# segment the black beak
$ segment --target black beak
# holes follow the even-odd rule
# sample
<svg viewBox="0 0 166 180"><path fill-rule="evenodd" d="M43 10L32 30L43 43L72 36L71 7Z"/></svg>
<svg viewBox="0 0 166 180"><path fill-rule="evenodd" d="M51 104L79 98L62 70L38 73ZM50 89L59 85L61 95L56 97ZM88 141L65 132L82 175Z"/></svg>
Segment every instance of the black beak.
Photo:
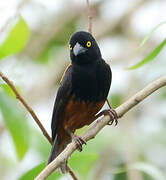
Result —
<svg viewBox="0 0 166 180"><path fill-rule="evenodd" d="M84 53L88 50L82 46L77 42L74 47L73 50L73 52L75 56L76 56Z"/></svg>

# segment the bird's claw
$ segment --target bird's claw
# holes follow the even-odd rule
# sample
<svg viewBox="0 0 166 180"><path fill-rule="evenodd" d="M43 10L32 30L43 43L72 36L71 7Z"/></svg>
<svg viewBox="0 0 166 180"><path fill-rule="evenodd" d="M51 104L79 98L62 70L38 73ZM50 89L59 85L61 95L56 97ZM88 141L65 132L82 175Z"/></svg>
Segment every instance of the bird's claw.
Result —
<svg viewBox="0 0 166 180"><path fill-rule="evenodd" d="M82 150L82 145L85 144L86 146L86 141L81 138L81 137L75 135L74 134L73 139L76 144L78 151L81 152Z"/></svg>
<svg viewBox="0 0 166 180"><path fill-rule="evenodd" d="M109 125L112 125L115 121L115 127L118 123L118 116L115 110L113 109L105 109L107 110L103 110L101 113L102 115L106 115L110 116L111 121L107 124Z"/></svg>
<svg viewBox="0 0 166 180"><path fill-rule="evenodd" d="M118 123L118 116L115 110L113 109L108 109L108 115L110 116L111 120L108 124L108 125L112 125L114 121L115 123L115 127Z"/></svg>

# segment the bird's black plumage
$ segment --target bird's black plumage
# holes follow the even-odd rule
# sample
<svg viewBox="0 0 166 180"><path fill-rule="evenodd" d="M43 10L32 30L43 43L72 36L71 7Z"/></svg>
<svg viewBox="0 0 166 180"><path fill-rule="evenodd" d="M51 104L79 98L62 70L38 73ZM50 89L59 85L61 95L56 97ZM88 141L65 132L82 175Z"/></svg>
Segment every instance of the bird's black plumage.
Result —
<svg viewBox="0 0 166 180"><path fill-rule="evenodd" d="M98 59L98 60L90 64L84 64L84 66L81 66L73 63L72 68L73 72L72 73L72 90L73 90L75 94L75 98L83 101L96 102L104 100L107 96L109 91L111 80L111 71L109 67L105 62L103 59Z"/></svg>
<svg viewBox="0 0 166 180"><path fill-rule="evenodd" d="M52 138L54 142L50 156L48 162L49 163L62 151L71 140L71 134L75 132L75 130L89 124L95 120L95 116L99 111L102 107L107 98L111 83L111 78L112 76L110 67L105 62L102 58L100 50L97 43L91 34L87 32L81 31L73 34L71 38L69 43L71 63L69 67L66 71L63 79L58 90L57 96L55 102L52 119L52 126L51 124L52 132Z"/></svg>
<svg viewBox="0 0 166 180"><path fill-rule="evenodd" d="M70 44L74 49L74 47L78 42L82 47L87 49L87 51L76 56L74 55L73 50L73 48L70 52L70 56L72 61L73 68L72 77L72 86L74 93L75 91L76 98L81 98L81 100L92 101L99 101L104 99L107 97L111 82L111 70L108 64L107 65L103 59L102 59L100 50L95 40L91 34L87 32L80 31L73 34L70 40ZM90 41L92 45L88 48L86 44Z"/></svg>
<svg viewBox="0 0 166 180"><path fill-rule="evenodd" d="M64 77L63 81L62 81L57 93L56 100L54 106L52 118L52 122L51 126L52 132L52 139L54 142L55 137L59 127L58 123L61 123L60 120L63 119L63 112L66 105L72 93L72 86L71 82L72 72L72 67L69 67L66 72L66 75Z"/></svg>

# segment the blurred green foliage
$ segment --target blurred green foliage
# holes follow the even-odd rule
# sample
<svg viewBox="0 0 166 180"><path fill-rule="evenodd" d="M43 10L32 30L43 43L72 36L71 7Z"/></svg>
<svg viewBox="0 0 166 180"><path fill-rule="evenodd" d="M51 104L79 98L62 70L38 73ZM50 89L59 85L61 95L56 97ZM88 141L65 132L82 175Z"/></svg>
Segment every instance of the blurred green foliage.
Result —
<svg viewBox="0 0 166 180"><path fill-rule="evenodd" d="M131 70L133 70L143 66L145 64L155 59L155 58L160 52L164 47L166 44L166 39L164 39L152 52L141 61L135 65L128 68L126 69Z"/></svg>
<svg viewBox="0 0 166 180"><path fill-rule="evenodd" d="M14 100L10 98L1 91L0 92L0 109L2 113L5 123L11 135L19 160L22 160L29 148L30 143L30 139L29 126L25 115Z"/></svg>
<svg viewBox="0 0 166 180"><path fill-rule="evenodd" d="M160 52L165 46L166 44L166 39L164 39L153 51L142 60L136 64L126 69L131 70L133 70L143 66L145 64L153 60L154 60L154 59ZM138 49L140 50L150 37L152 34L154 32L159 28L164 25L166 24L166 21L164 21L160 23L151 30L145 37L142 41Z"/></svg>
<svg viewBox="0 0 166 180"><path fill-rule="evenodd" d="M13 98L16 98L16 96L12 89L8 86L10 85L4 84L0 84L0 86L7 95ZM18 92L21 94L21 89L17 86L15 86Z"/></svg>
<svg viewBox="0 0 166 180"><path fill-rule="evenodd" d="M98 158L98 154L94 152L92 153L85 152L83 153L77 153L79 152L74 153L69 161L70 166L74 169L74 171L78 172L82 178L83 179L87 179L90 171L92 170ZM79 163L79 167L78 165Z"/></svg>
<svg viewBox="0 0 166 180"><path fill-rule="evenodd" d="M157 168L150 164L142 162L140 162L133 164L131 167L131 169L133 169L137 170L142 171L148 175L149 175L149 178L147 179L160 180L165 180L165 175ZM146 178L148 177L147 175Z"/></svg>
<svg viewBox="0 0 166 180"><path fill-rule="evenodd" d="M166 24L166 21L164 21L160 23L153 28L145 37L142 41L139 47L139 49L143 47L144 43L145 44L152 34L154 32L162 26Z"/></svg>
<svg viewBox="0 0 166 180"><path fill-rule="evenodd" d="M112 179L115 180L127 180L128 179L127 176L126 172L122 172L124 173L115 174L114 178Z"/></svg>
<svg viewBox="0 0 166 180"><path fill-rule="evenodd" d="M21 177L17 180L34 180L35 177L45 168L46 164L46 162L42 163L33 168L27 172ZM61 178L61 176L60 172L55 172L57 173L54 173L47 178L47 180L55 180L59 178L60 176Z"/></svg>
<svg viewBox="0 0 166 180"><path fill-rule="evenodd" d="M18 180L33 180L46 165L46 161L50 152L51 146L41 132L35 129L30 128L25 114L16 101L14 100L15 96L9 86L5 84L1 84L0 88L0 109L6 126L12 138L15 149L19 160L23 159L29 149L32 149L40 156L42 163L29 170L22 175ZM69 164L82 180L88 179L93 180L93 170L101 164L100 159L101 155L104 150L105 146L111 146L111 151L120 151L123 143L124 146L124 134L118 134L116 138L108 133L107 137L102 134L102 136L98 135L94 142L88 142L88 144L81 153L77 152L74 153L69 160ZM1 45L0 48L0 60L8 56L17 54L24 48L28 40L30 32L28 25L21 16L18 21L11 29L7 37ZM67 43L72 33L77 30L77 17L67 22L57 33L55 37L46 45L38 58L43 64L48 62L52 57L56 57L57 53L63 48L67 48ZM118 162L115 166L118 170L115 172L111 172L111 165L106 167L110 169L110 178L117 180L128 180L128 171L136 170L142 174L144 180L165 180L166 175L155 166L142 162L133 165L127 170L125 162L122 166L122 162ZM164 39L150 54L137 64L127 69L136 69L153 60L161 51L165 47L166 39ZM165 146L166 144L166 140L164 135L165 131L165 127L164 125L162 131L158 132L152 137L144 137L141 143L146 145L152 141L157 141ZM119 93L112 94L109 98L109 100L114 108L118 107L123 101L123 94ZM164 21L158 25L145 37L140 46L141 48L150 37L152 33L162 25L166 23ZM139 160L147 161L144 151L146 150L145 146L140 148ZM47 178L49 180L58 179L63 176L58 172L56 172ZM107 152L108 159L112 156L111 152ZM166 97L165 90L161 99ZM16 86L17 89L20 93L20 88ZM87 127L85 129L78 131L82 133ZM1 153L0 158L4 161L5 157L1 158ZM118 156L114 158L119 160L120 159Z"/></svg>
<svg viewBox="0 0 166 180"><path fill-rule="evenodd" d="M109 98L109 100L113 108L115 108L119 106L121 103L122 105L123 99L123 95L119 93L115 93L117 94L112 94Z"/></svg>
<svg viewBox="0 0 166 180"><path fill-rule="evenodd" d="M31 136L36 138L32 138L31 142L31 146L36 152L40 152L40 155L44 160L48 158L51 148L51 146L47 139L45 138L41 132L36 130L37 129L31 129Z"/></svg>
<svg viewBox="0 0 166 180"><path fill-rule="evenodd" d="M39 58L41 63L47 63L51 58L52 57L56 57L56 55L59 51L60 50L69 43L68 42L68 41L72 33L76 31L76 26L77 18L76 18L74 19L73 19L67 23L63 25L63 28L59 30L56 34L56 37L51 40L46 47L42 52ZM67 46L66 48L68 48Z"/></svg>
<svg viewBox="0 0 166 180"><path fill-rule="evenodd" d="M20 16L18 22L13 26L4 42L1 44L0 49L0 60L10 55L16 54L22 50L26 44L28 40L30 31L29 30L28 26L24 19Z"/></svg>

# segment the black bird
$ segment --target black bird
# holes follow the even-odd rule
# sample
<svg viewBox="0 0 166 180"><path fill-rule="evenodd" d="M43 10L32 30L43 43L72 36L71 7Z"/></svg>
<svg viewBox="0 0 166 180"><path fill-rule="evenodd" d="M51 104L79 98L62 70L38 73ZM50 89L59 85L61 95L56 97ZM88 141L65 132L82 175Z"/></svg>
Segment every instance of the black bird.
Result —
<svg viewBox="0 0 166 180"><path fill-rule="evenodd" d="M113 118L111 125L115 119L117 125L117 116L116 112L112 109L102 111L101 113L97 114L103 106L107 98L111 83L112 75L111 70L109 66L102 58L100 50L97 43L93 37L90 33L83 31L72 34L69 44L71 62L64 74L59 88L55 102L54 107L52 118L52 125L51 123L53 145L49 159L48 164L58 156L72 139L76 142L78 150L81 151L82 149L82 145L87 143L84 140L74 134L75 130L83 127L83 126L91 124L95 119L102 115L108 114ZM63 174L67 171L67 162L60 166Z"/></svg>

